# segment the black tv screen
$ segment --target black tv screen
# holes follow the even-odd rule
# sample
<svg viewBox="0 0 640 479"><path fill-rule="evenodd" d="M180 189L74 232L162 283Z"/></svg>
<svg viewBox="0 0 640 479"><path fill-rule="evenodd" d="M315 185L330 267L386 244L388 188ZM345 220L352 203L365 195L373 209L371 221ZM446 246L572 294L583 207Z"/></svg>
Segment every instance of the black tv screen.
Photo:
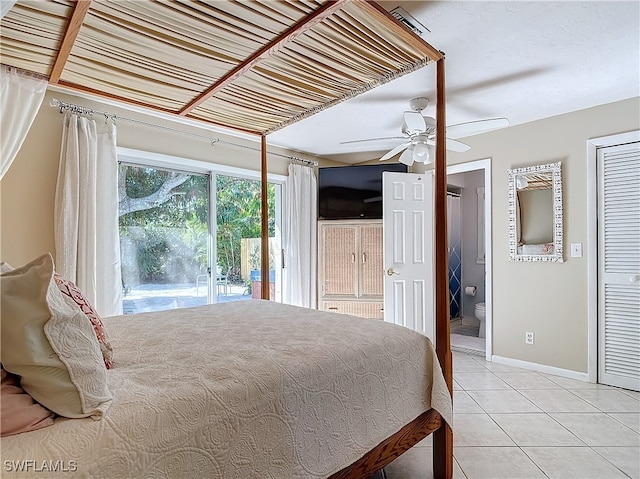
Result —
<svg viewBox="0 0 640 479"><path fill-rule="evenodd" d="M386 171L407 173L407 165L396 163L398 164L365 165L338 167L324 167L318 169L318 219L377 219L382 218L382 173Z"/></svg>

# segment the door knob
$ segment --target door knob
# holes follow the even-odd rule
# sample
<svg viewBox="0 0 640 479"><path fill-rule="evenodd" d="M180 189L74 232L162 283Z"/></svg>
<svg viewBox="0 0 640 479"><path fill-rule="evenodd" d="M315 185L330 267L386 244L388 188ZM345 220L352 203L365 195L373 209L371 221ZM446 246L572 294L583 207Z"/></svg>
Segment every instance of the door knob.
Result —
<svg viewBox="0 0 640 479"><path fill-rule="evenodd" d="M635 274L630 277L629 280L631 283L635 283L640 281L640 274Z"/></svg>
<svg viewBox="0 0 640 479"><path fill-rule="evenodd" d="M394 275L399 275L399 273L394 271L393 268L388 268L386 272L387 275L390 276Z"/></svg>

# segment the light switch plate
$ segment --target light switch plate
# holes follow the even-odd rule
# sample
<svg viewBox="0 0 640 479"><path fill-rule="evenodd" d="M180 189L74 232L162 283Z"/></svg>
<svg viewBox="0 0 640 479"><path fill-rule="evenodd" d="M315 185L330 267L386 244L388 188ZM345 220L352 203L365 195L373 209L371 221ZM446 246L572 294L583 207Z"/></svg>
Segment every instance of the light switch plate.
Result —
<svg viewBox="0 0 640 479"><path fill-rule="evenodd" d="M571 243L571 257L582 257L582 243Z"/></svg>

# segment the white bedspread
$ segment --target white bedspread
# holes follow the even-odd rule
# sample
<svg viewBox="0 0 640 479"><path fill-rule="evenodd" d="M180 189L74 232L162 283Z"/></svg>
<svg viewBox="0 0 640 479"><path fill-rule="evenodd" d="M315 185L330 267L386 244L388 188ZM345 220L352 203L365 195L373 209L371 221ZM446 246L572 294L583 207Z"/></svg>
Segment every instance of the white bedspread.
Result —
<svg viewBox="0 0 640 479"><path fill-rule="evenodd" d="M260 300L253 300L163 312L105 318L104 322L114 346L115 366L107 373L114 401L103 420L58 418L53 427L6 438L1 440L2 477L40 477L143 478L323 478L345 467L432 406L451 424L451 403L432 344L426 337L407 329L387 323L288 306ZM68 473L42 473L42 467L65 469ZM26 467L24 461L34 461L27 472L11 472L16 467Z"/></svg>

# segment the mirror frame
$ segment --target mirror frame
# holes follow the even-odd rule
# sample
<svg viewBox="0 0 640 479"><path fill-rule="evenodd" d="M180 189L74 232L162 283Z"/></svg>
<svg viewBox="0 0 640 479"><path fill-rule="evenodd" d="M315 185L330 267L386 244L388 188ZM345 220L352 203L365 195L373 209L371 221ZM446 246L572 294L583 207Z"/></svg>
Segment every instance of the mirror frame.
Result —
<svg viewBox="0 0 640 479"><path fill-rule="evenodd" d="M562 187L561 162L557 162L527 167L508 169L508 175L509 179L508 190L509 239L509 251L510 261L533 262L563 262L563 210ZM538 255L518 254L517 214L516 216L517 199L516 176L522 174L527 174L530 173L552 173L552 179L553 211L553 235L554 253L545 255Z"/></svg>

